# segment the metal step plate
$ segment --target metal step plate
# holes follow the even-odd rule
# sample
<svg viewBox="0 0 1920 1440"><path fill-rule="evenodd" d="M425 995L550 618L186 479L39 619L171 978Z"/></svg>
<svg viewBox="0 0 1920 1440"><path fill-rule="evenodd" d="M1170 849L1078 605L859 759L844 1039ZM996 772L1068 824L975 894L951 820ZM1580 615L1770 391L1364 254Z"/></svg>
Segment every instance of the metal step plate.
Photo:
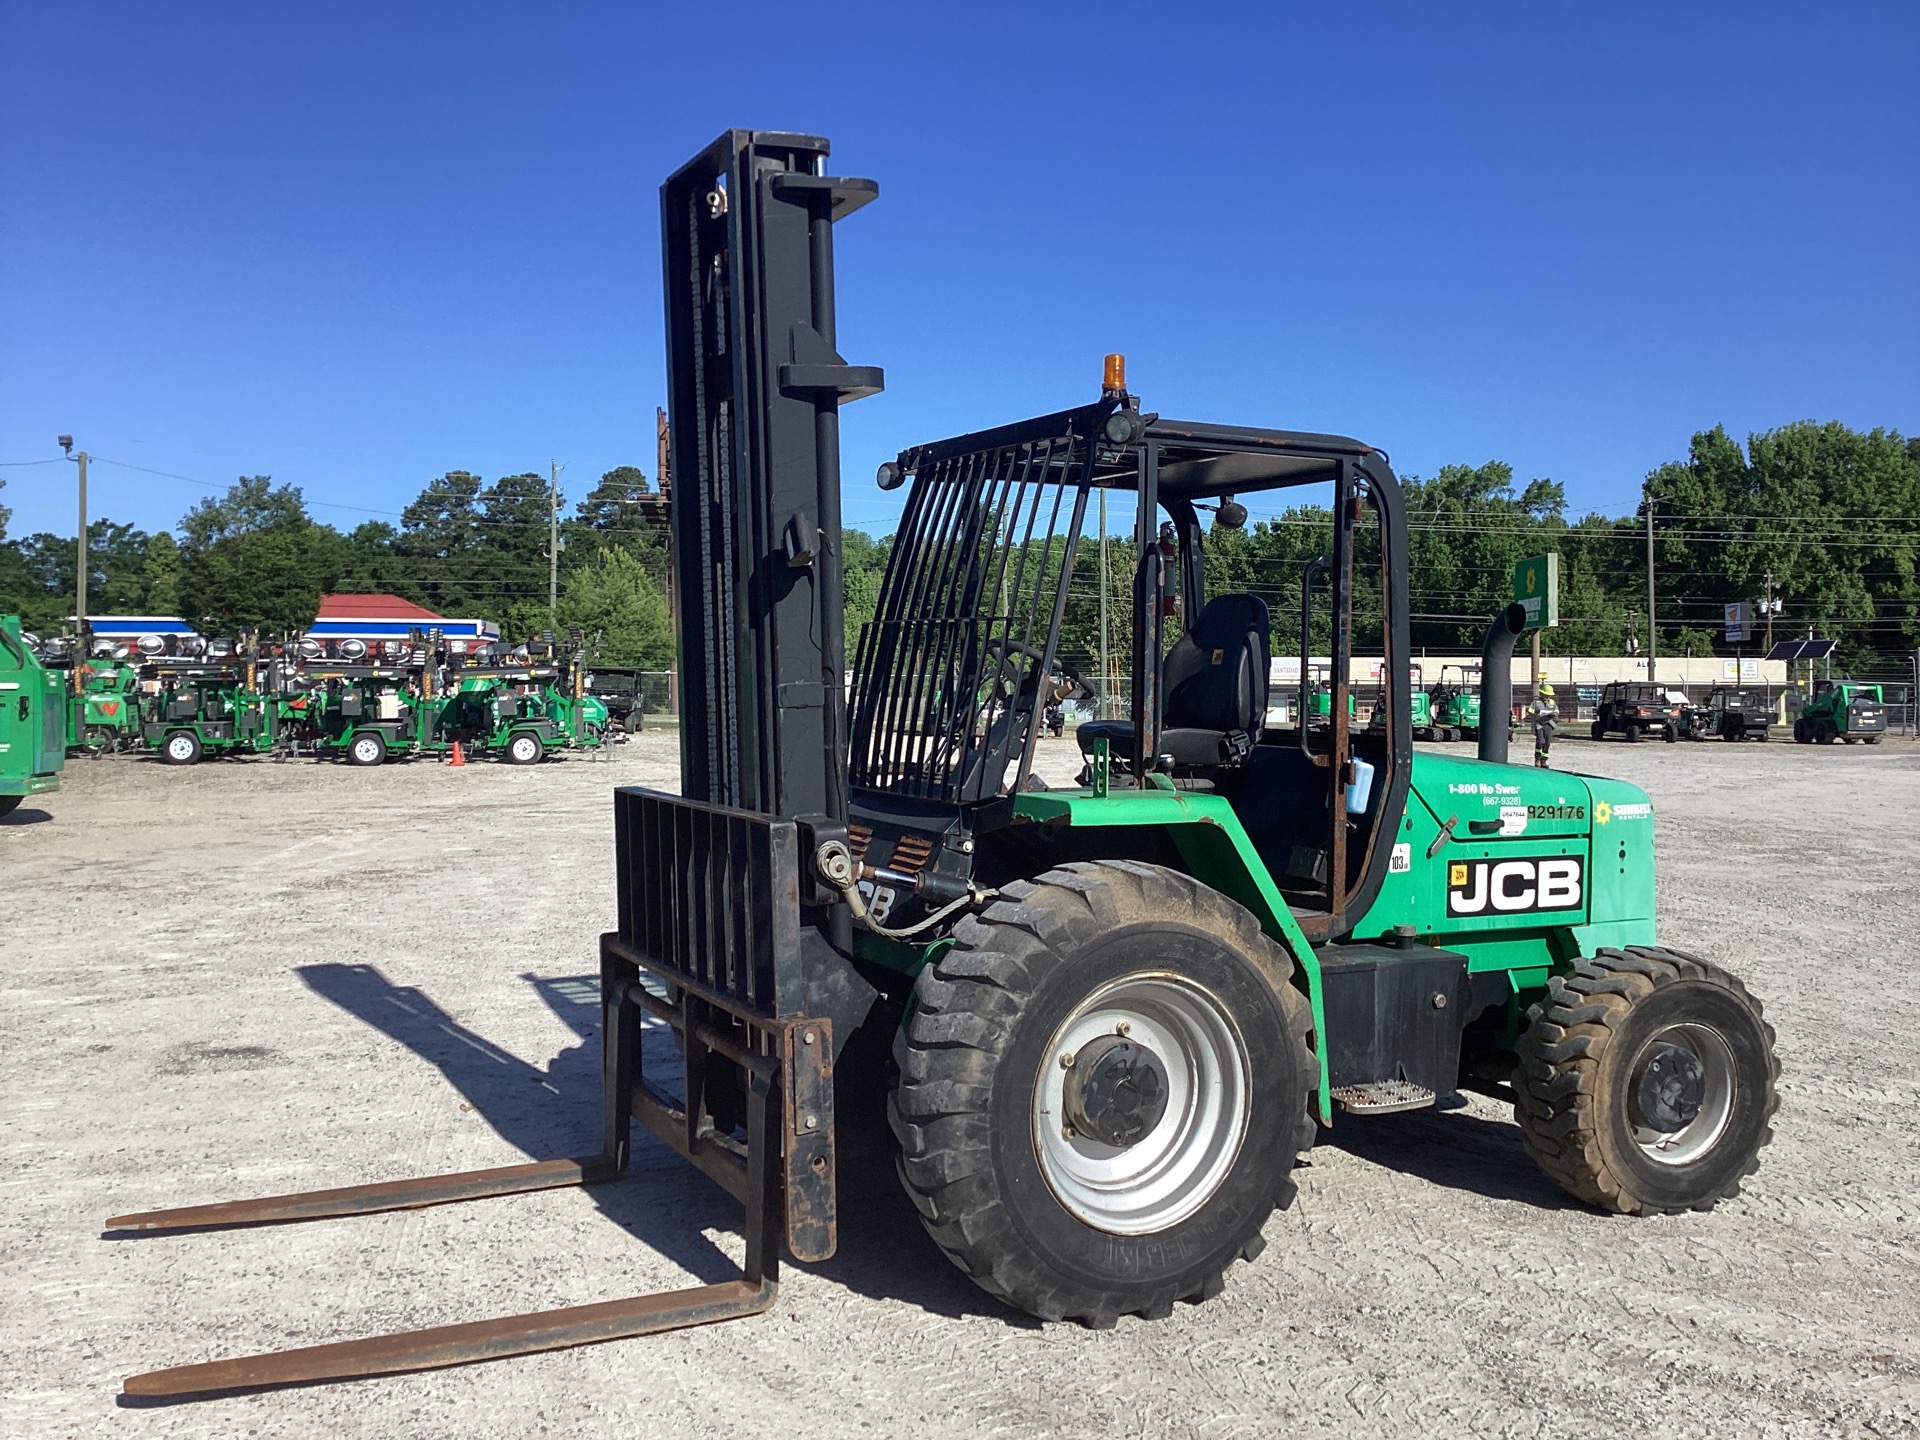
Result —
<svg viewBox="0 0 1920 1440"><path fill-rule="evenodd" d="M1335 1088L1331 1097L1346 1111L1357 1114L1385 1114L1431 1107L1437 1102L1433 1091L1403 1080L1387 1080Z"/></svg>

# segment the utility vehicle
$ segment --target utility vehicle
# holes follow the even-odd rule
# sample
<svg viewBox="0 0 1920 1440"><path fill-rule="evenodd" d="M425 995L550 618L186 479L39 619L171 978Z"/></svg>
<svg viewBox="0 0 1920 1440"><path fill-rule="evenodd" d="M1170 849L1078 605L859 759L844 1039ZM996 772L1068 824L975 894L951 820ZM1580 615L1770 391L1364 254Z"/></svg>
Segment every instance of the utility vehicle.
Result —
<svg viewBox="0 0 1920 1440"><path fill-rule="evenodd" d="M1590 733L1595 741L1616 733L1635 743L1648 734L1657 732L1670 742L1679 739L1680 719L1686 704L1684 695L1677 698L1654 684L1642 682L1613 682L1603 688Z"/></svg>
<svg viewBox="0 0 1920 1440"><path fill-rule="evenodd" d="M1772 703L1764 692L1737 687L1718 686L1711 690L1703 703L1689 709L1683 728L1687 738L1702 740L1716 737L1732 741L1747 739L1767 741L1774 716Z"/></svg>
<svg viewBox="0 0 1920 1440"><path fill-rule="evenodd" d="M600 943L606 1130L596 1156L110 1219L112 1228L180 1228L314 1218L610 1180L626 1168L634 1119L742 1201L748 1217L741 1279L661 1294L134 1376L130 1393L179 1394L452 1364L733 1318L773 1304L781 1249L814 1262L836 1249L837 1114L886 1108L904 1188L936 1246L988 1293L1035 1316L1101 1326L1216 1297L1236 1261L1253 1260L1318 1128L1435 1104L1465 1086L1512 1103L1523 1143L1554 1182L1595 1208L1639 1215L1709 1209L1754 1170L1776 1105L1772 1032L1742 983L1715 964L1658 943L1651 803L1627 783L1506 766L1504 724L1482 736L1480 760L1414 753L1411 737L1407 522L1400 484L1377 446L1333 434L1166 419L1141 405L1112 356L1096 399L902 450L877 476L905 499L873 620L855 640L850 692L844 679L838 409L883 382L835 350L832 230L877 187L827 175L823 139L734 130L668 180L663 193L683 794L625 786L614 793L617 925ZM1066 791L1031 784L1042 711L1071 588L1098 564L1085 524L1099 491L1133 515L1131 718L1080 725L1089 781ZM1278 618L1260 594L1207 592L1203 556L1227 495L1326 499L1332 543ZM1303 718L1315 629L1333 635L1328 718L1275 733L1264 726L1272 649L1299 647ZM1390 722L1379 736L1356 733L1346 702L1356 642L1383 654ZM1482 664L1504 677L1526 615L1513 605L1490 625ZM646 1075L638 1038L649 1015L680 1037L679 1063Z"/></svg>

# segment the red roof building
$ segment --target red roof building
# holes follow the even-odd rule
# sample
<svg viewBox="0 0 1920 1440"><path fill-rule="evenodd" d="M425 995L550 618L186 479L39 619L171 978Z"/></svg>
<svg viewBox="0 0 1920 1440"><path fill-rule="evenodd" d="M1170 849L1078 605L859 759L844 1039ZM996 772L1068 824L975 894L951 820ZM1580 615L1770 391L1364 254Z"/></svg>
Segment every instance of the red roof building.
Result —
<svg viewBox="0 0 1920 1440"><path fill-rule="evenodd" d="M432 622L443 618L434 612L401 597L383 593L367 594L331 594L322 596L316 620L378 620L416 622Z"/></svg>

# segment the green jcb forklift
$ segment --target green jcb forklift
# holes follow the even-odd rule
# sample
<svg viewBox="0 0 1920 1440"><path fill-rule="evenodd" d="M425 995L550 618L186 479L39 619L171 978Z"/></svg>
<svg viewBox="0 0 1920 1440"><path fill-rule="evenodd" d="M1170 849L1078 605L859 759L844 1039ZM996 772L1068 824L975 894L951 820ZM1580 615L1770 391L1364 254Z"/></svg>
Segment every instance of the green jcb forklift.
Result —
<svg viewBox="0 0 1920 1440"><path fill-rule="evenodd" d="M837 1121L885 1109L902 1184L935 1247L1008 1307L1100 1328L1217 1296L1236 1261L1253 1261L1316 1132L1482 1090L1512 1105L1523 1144L1554 1182L1596 1209L1640 1215L1709 1210L1754 1171L1777 1103L1772 1031L1741 982L1711 962L1661 945L1655 914L1653 807L1630 784L1505 765L1506 726L1483 736L1478 760L1415 753L1410 732L1408 537L1402 490L1380 449L1333 434L1170 420L1143 407L1113 356L1092 402L902 450L877 477L905 502L876 607L844 681L838 408L883 384L835 350L832 227L876 195L873 182L831 177L820 138L732 130L663 187L683 792L614 791L616 928L601 938L604 1140L595 1155L110 1219L113 1229L173 1229L310 1219L614 1180L627 1169L635 1120L744 1205L741 1277L673 1292L135 1375L128 1393L171 1396L449 1365L737 1318L774 1304L782 1250L813 1263L837 1248ZM1069 591L1098 565L1085 521L1100 490L1135 514L1131 718L1082 724L1087 784L1044 789L1032 769ZM1278 620L1261 595L1206 591L1204 552L1228 494L1328 499L1333 545ZM1384 655L1389 722L1381 735L1358 734L1347 707L1355 639ZM1271 652L1297 640L1302 692L1293 729L1266 728ZM1308 721L1308 638L1332 631L1331 704L1324 728ZM1526 614L1514 605L1489 625L1483 671L1504 678ZM649 1017L679 1038L677 1062L643 1066L639 1039Z"/></svg>
<svg viewBox="0 0 1920 1440"><path fill-rule="evenodd" d="M24 638L19 615L0 615L0 818L12 813L30 796L57 790L66 755L66 706L64 672L46 669Z"/></svg>

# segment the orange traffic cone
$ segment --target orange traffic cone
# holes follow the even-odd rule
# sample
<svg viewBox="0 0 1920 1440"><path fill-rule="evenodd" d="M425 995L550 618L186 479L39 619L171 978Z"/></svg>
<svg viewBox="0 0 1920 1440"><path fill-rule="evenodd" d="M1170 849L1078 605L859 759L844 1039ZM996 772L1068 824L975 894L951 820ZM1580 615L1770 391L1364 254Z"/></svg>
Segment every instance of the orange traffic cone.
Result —
<svg viewBox="0 0 1920 1440"><path fill-rule="evenodd" d="M456 739L453 743L450 762L451 767L461 767L465 765L461 742Z"/></svg>

